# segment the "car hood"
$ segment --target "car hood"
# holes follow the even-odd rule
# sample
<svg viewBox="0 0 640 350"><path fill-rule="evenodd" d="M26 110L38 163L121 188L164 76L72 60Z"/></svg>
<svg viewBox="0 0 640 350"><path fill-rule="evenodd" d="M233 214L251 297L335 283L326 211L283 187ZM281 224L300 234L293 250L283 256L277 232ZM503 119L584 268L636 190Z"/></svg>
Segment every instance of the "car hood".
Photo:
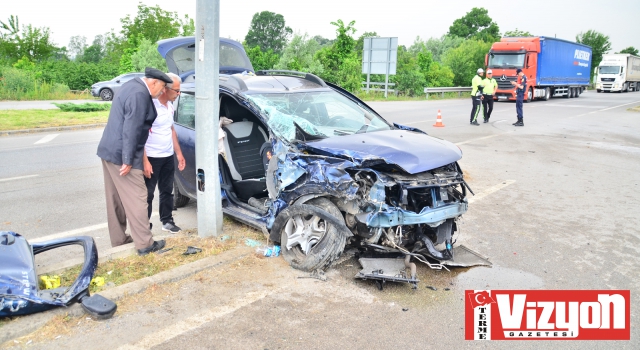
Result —
<svg viewBox="0 0 640 350"><path fill-rule="evenodd" d="M158 41L158 46L157 50L166 61L167 67L171 73L181 75L195 71L195 37L180 37L162 40ZM227 74L241 73L244 71L254 71L251 63L241 43L230 39L220 38L220 58L219 67L220 73Z"/></svg>
<svg viewBox="0 0 640 350"><path fill-rule="evenodd" d="M314 141L306 142L306 147L312 150L316 150L321 153L348 158L359 163L371 160L382 160L389 164L395 164L410 174L414 174L430 170L458 161L462 156L460 149L452 143L419 132L403 130L386 130L381 131L335 137Z"/></svg>

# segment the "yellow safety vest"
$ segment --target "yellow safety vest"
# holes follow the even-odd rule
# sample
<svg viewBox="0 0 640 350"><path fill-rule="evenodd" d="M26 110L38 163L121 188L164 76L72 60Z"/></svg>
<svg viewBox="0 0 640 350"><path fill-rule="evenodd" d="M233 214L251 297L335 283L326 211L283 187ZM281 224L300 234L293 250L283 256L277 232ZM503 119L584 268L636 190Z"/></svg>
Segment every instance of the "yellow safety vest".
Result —
<svg viewBox="0 0 640 350"><path fill-rule="evenodd" d="M483 85L483 78L476 74L473 78L472 81L472 89L471 96L476 96L477 91L478 89L478 85Z"/></svg>
<svg viewBox="0 0 640 350"><path fill-rule="evenodd" d="M493 95L497 89L498 84L495 78L486 78L483 80L484 88L484 94L491 95Z"/></svg>

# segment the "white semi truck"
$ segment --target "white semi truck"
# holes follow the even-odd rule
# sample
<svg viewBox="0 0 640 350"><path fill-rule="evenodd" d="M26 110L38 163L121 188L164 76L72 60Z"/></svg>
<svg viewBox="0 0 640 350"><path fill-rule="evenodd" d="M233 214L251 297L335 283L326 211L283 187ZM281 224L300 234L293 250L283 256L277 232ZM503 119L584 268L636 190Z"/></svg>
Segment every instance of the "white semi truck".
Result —
<svg viewBox="0 0 640 350"><path fill-rule="evenodd" d="M598 93L603 91L612 92L617 92L640 91L640 57L635 56L628 54L605 54L597 69L596 84L596 89Z"/></svg>

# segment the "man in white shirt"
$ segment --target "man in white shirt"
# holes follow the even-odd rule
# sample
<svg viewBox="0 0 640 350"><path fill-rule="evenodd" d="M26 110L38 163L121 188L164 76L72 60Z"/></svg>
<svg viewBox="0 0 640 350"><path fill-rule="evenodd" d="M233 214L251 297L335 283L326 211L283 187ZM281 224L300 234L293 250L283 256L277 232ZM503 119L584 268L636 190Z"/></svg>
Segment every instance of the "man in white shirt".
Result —
<svg viewBox="0 0 640 350"><path fill-rule="evenodd" d="M181 78L173 73L166 73L174 82L165 87L162 93L158 98L153 100L158 115L149 131L149 135L145 147L144 168L145 182L147 190L148 215L150 219L152 208L152 203L156 186L158 186L159 196L159 213L163 231L168 231L172 233L178 233L181 229L175 225L172 214L174 200L173 196L174 174L175 168L174 153L178 163L178 168L181 172L185 167L185 160L182 154L173 123L174 110L172 102L176 100L180 92Z"/></svg>

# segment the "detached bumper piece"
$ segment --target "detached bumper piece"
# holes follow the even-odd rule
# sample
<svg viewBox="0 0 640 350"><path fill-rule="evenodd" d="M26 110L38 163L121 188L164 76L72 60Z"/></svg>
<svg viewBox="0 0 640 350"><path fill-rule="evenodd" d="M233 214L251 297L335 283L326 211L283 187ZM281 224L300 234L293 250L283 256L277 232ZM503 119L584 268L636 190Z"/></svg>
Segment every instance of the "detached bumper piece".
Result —
<svg viewBox="0 0 640 350"><path fill-rule="evenodd" d="M57 307L70 305L76 302L80 302L84 310L96 319L104 319L109 318L116 312L117 304L99 295L90 296L89 285L95 273L98 261L98 254L93 238L87 236L73 237L48 241L31 245L18 233L1 231L0 236L0 317L19 316L48 310ZM64 287L40 291L38 287L37 273L35 270L34 255L53 249L70 245L81 245L84 249L84 263L82 269L77 278L70 287Z"/></svg>
<svg viewBox="0 0 640 350"><path fill-rule="evenodd" d="M356 274L355 278L366 279L370 279L375 281L379 290L383 290L384 285L387 281L407 283L411 284L414 289L417 288L417 284L419 281L416 277L416 268L413 263L407 264L404 262L409 260L405 258L360 258L359 261L362 266L362 270ZM410 268L410 273L405 272Z"/></svg>

